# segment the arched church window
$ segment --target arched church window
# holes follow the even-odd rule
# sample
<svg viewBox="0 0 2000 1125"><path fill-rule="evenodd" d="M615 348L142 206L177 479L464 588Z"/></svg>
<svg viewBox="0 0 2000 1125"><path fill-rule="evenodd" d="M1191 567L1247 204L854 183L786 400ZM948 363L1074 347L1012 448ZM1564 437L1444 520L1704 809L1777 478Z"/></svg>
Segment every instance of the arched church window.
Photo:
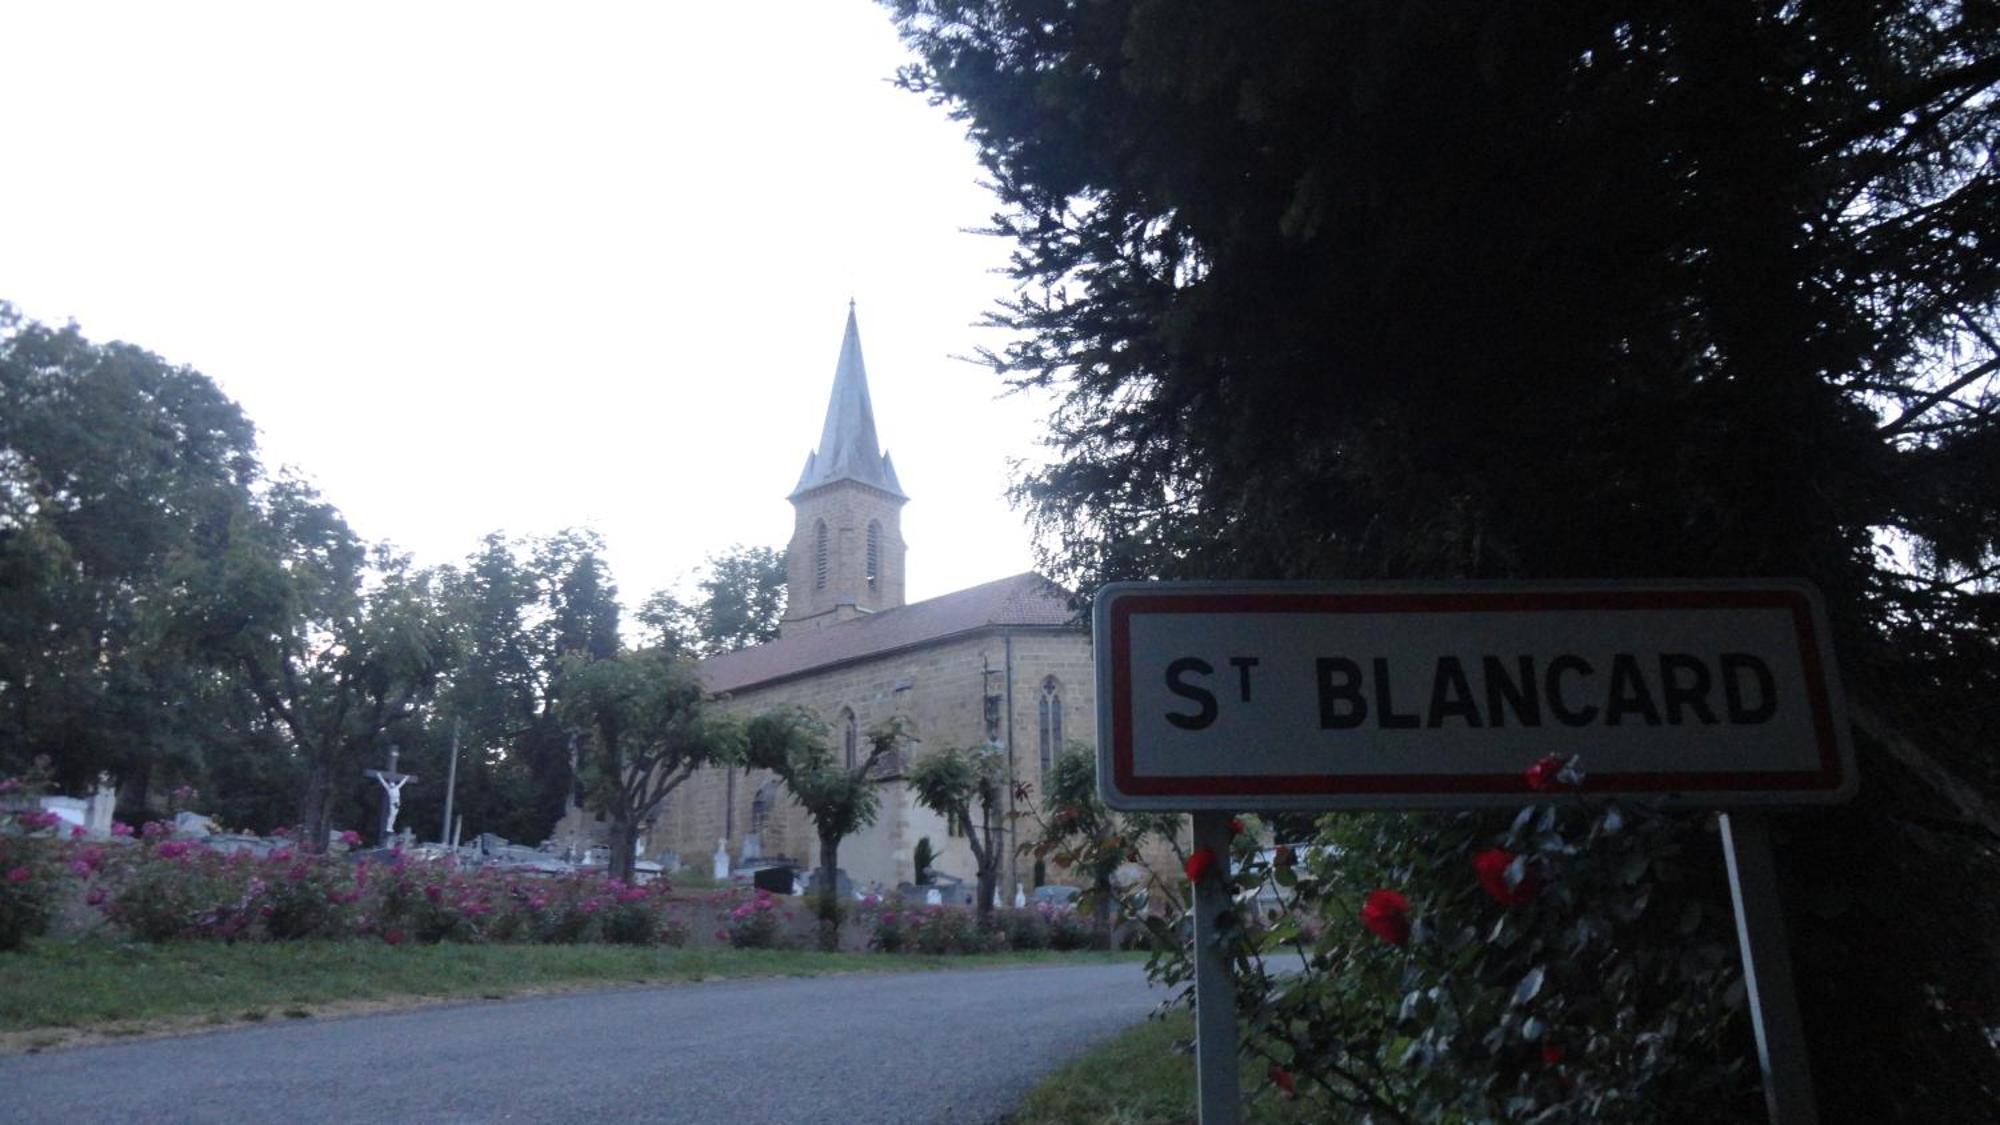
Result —
<svg viewBox="0 0 2000 1125"><path fill-rule="evenodd" d="M848 768L853 768L858 763L858 726L856 716L852 710L844 708L841 714L841 733L845 763Z"/></svg>
<svg viewBox="0 0 2000 1125"><path fill-rule="evenodd" d="M879 589L880 582L881 538L881 526L879 521L871 520L868 526L866 548L866 581L868 589L872 591Z"/></svg>
<svg viewBox="0 0 2000 1125"><path fill-rule="evenodd" d="M1063 722L1061 688L1055 677L1049 676L1043 682L1038 704L1039 748L1040 765L1044 775L1052 768L1055 756L1061 749L1063 742Z"/></svg>
<svg viewBox="0 0 2000 1125"><path fill-rule="evenodd" d="M829 556L828 531L826 523L822 520L815 523L814 558L814 589L824 589L827 585L829 566Z"/></svg>

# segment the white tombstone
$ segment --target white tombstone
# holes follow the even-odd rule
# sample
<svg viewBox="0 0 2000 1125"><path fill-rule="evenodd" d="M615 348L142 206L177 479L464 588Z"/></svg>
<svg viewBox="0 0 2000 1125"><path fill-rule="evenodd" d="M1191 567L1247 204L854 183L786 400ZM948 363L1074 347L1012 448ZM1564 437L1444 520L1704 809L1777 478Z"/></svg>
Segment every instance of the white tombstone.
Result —
<svg viewBox="0 0 2000 1125"><path fill-rule="evenodd" d="M937 888L932 887L926 890L925 897L925 901L926 905L933 906L941 905L942 901L941 894Z"/></svg>
<svg viewBox="0 0 2000 1125"><path fill-rule="evenodd" d="M1023 908L1026 904L1026 897L1024 892L1023 885L1017 882L1016 892L1013 899L1013 904L1015 908Z"/></svg>
<svg viewBox="0 0 2000 1125"><path fill-rule="evenodd" d="M713 857L713 878L718 881L727 881L730 875L730 859L725 839L718 839L718 846Z"/></svg>

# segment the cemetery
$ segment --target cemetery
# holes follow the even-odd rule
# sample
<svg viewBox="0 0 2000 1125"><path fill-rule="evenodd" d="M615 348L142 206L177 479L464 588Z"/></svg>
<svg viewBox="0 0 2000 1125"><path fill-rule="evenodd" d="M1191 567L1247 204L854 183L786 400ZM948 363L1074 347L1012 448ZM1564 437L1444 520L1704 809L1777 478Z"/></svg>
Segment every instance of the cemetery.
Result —
<svg viewBox="0 0 2000 1125"><path fill-rule="evenodd" d="M31 939L111 938L146 942L336 940L405 943L590 943L701 948L806 948L814 926L802 898L809 881L781 868L730 870L725 852L710 871L682 870L684 886L657 864L644 864L631 882L608 877L601 848L568 855L485 836L463 846L420 842L394 826L402 785L392 763L385 771L382 823L372 842L351 828L335 832L323 854L312 854L291 831L262 835L227 831L191 808L135 827L86 809L78 816L74 799L43 797L20 778L0 779L0 949L17 949ZM968 902L946 903L938 888L907 885L886 894L846 891L839 950L954 954L1094 947L1096 935L1074 909L1044 901L998 911L993 926L977 926Z"/></svg>

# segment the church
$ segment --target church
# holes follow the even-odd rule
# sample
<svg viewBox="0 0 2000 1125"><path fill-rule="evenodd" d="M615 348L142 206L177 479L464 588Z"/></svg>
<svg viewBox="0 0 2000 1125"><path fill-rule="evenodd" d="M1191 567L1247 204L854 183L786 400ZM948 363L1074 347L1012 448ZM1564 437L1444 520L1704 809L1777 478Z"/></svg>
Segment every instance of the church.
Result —
<svg viewBox="0 0 2000 1125"><path fill-rule="evenodd" d="M825 721L837 751L855 762L870 728L896 715L908 721L917 741L875 767L881 806L876 823L842 842L839 861L857 888L915 881L914 850L927 837L935 855L932 870L972 882L976 867L960 826L917 804L902 774L927 747L996 744L1007 752L1011 795L1025 782L1028 802L1040 802L1043 775L1066 742L1094 745L1096 717L1091 646L1066 591L1037 574L1025 573L915 603L905 602L906 552L899 516L909 499L877 434L855 315L850 305L823 426L789 499L796 513L788 560L786 611L777 640L705 660L701 676L725 710L747 718L784 704L809 707ZM817 839L810 820L769 772L731 768L699 772L673 792L640 841L644 858L674 853L689 865L707 865L721 842L735 868L783 860L807 867L817 864ZM1032 867L1010 840L1000 877L1003 893L1034 883Z"/></svg>

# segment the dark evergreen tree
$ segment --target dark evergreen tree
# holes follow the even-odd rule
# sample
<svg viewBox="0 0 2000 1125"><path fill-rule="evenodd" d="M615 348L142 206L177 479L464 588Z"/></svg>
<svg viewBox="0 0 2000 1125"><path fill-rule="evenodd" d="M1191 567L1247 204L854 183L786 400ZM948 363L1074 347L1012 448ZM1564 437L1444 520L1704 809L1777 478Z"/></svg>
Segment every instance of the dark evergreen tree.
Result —
<svg viewBox="0 0 2000 1125"><path fill-rule="evenodd" d="M1050 460L1018 483L1053 568L1079 587L1133 577L1359 578L1804 576L1826 592L1862 739L1863 795L1851 808L1788 818L1783 849L1822 1101L1862 1120L1945 1118L2000 1097L2000 1073L1977 1014L2000 1010L1994 897L1967 890L1995 878L2000 719L2000 450L1993 143L2000 46L1992 6L1887 2L1698 4L1208 4L1187 0L896 0L889 5L920 60L903 77L965 121L1004 205L995 228L1016 241L1017 296L994 317L1017 341L990 359L1010 380L1057 391Z"/></svg>

